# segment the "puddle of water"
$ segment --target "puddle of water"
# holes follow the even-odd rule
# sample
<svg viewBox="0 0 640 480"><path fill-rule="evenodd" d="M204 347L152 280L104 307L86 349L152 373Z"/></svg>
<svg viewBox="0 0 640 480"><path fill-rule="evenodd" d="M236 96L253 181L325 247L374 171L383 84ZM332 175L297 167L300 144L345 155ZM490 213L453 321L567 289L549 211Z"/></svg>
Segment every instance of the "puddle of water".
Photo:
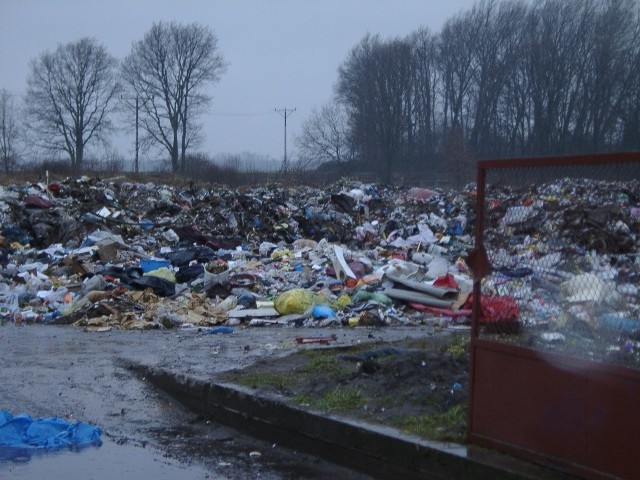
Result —
<svg viewBox="0 0 640 480"><path fill-rule="evenodd" d="M38 454L19 460L0 460L0 479L42 480L48 478L63 478L67 480L126 480L130 479L143 480L225 480L225 478L198 467L184 465L176 461L163 457L161 452L130 445L119 445L107 440L99 447L88 447L78 451L65 450Z"/></svg>

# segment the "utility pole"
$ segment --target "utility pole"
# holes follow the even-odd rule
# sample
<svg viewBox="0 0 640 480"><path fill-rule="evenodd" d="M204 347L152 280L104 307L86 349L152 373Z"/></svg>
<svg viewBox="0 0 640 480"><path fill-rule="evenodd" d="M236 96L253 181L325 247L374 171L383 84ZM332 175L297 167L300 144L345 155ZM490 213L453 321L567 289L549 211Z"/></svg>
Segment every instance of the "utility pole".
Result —
<svg viewBox="0 0 640 480"><path fill-rule="evenodd" d="M284 118L284 157L282 166L281 171L286 174L288 170L287 155L287 144L286 137L287 121L287 117L293 113L297 109L287 109L286 107L282 109L275 109L275 111L281 114Z"/></svg>
<svg viewBox="0 0 640 480"><path fill-rule="evenodd" d="M135 173L139 173L139 138L138 134L139 126L139 95L136 94L135 105Z"/></svg>
<svg viewBox="0 0 640 480"><path fill-rule="evenodd" d="M135 173L139 173L139 96L140 95L136 94L135 101L135 158L134 169ZM120 98L125 100L125 97L121 95ZM127 99L127 104L129 104L129 99Z"/></svg>

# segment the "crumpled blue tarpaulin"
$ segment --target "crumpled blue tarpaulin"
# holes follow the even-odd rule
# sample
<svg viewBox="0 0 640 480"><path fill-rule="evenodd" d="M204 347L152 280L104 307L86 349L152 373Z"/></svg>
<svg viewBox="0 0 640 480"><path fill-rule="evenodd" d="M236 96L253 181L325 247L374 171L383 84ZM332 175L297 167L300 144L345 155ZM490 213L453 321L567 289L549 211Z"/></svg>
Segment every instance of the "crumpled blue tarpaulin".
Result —
<svg viewBox="0 0 640 480"><path fill-rule="evenodd" d="M19 451L23 454L33 450L56 449L67 447L74 447L78 448L91 445L101 446L100 437L102 433L101 429L82 422L75 422L71 423L63 419L54 417L35 419L26 414L15 415L0 409L0 448L6 454L14 450Z"/></svg>

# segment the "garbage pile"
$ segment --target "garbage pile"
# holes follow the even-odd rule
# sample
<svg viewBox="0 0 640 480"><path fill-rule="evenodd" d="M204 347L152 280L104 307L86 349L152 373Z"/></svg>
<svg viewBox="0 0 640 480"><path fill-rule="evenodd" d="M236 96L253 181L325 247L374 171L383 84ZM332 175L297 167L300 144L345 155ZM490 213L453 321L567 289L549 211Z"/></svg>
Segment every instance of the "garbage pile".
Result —
<svg viewBox="0 0 640 480"><path fill-rule="evenodd" d="M640 227L640 187L638 181L617 182L580 178L565 178L523 189L496 187L487 189L485 220L485 245L492 268L490 273L483 281L483 302L502 301L502 317L487 329L491 333L526 333L523 337L530 347L554 343L557 349L594 357L614 357L640 367L640 259L639 255Z"/></svg>
<svg viewBox="0 0 640 480"><path fill-rule="evenodd" d="M173 328L193 328L222 334L236 327L274 325L316 326L401 325L450 323L452 318L470 319L457 311L471 289L470 273L463 259L471 247L473 192L445 192L421 188L401 189L343 180L324 190L301 186L290 188L274 185L233 190L222 187L173 186L131 182L123 178L105 180L85 177L46 184L12 185L0 188L0 266L0 321L72 324L89 330Z"/></svg>
<svg viewBox="0 0 640 480"><path fill-rule="evenodd" d="M469 325L473 301L471 268L481 268L469 260L474 252L475 185L456 191L392 187L343 180L323 189L274 185L238 189L134 183L122 178L105 180L83 177L50 184L13 185L0 188L0 274L0 321L65 323L81 326L89 330L169 328L195 328L213 333L227 333L235 328L271 325L307 326ZM609 331L607 347L633 353L640 353L640 310L638 236L640 229L640 190L637 181L615 182L567 178L519 189L488 185L486 198L484 247L488 257L480 301L482 324L489 333L535 333L535 340L568 344L571 338L594 339Z"/></svg>

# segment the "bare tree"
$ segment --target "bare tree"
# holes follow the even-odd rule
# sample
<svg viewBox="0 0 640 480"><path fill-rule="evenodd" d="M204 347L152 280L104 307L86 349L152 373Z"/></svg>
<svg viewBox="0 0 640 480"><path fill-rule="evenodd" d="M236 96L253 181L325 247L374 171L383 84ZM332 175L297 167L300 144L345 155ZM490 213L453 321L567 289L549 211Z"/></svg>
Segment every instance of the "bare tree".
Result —
<svg viewBox="0 0 640 480"><path fill-rule="evenodd" d="M74 171L81 171L83 163L85 148L90 142L106 142L106 136L112 127L110 114L116 104L115 99L120 88L117 80L116 69L117 62L95 39L84 38L79 41L59 46L54 53L45 52L37 59L32 61L27 93L25 101L30 133L34 144L52 152L63 152L68 154Z"/></svg>
<svg viewBox="0 0 640 480"><path fill-rule="evenodd" d="M301 135L296 140L300 157L307 159L309 164L317 165L327 162L343 163L352 160L351 151L349 147L346 117L343 110L337 102L329 102L321 106L320 110L314 110L309 118L303 123Z"/></svg>
<svg viewBox="0 0 640 480"><path fill-rule="evenodd" d="M374 79L376 68L373 58L375 50L381 41L379 36L366 35L361 42L352 49L348 57L339 69L336 91L338 100L347 112L352 150L358 159L374 163L378 163L379 152L376 144L376 138L374 118L375 98L375 84Z"/></svg>
<svg viewBox="0 0 640 480"><path fill-rule="evenodd" d="M640 32L637 21L638 4L632 0L608 0L595 5L596 13L593 17L594 25L593 31L598 33L591 36L593 43L589 48L588 63L590 74L585 81L583 95L592 101L582 103L588 105L587 114L582 116L587 118L585 140L591 151L599 151L614 146L621 135L619 128L620 119L623 115L624 105L628 98L632 97L639 80L638 63L638 45L640 41Z"/></svg>
<svg viewBox="0 0 640 480"><path fill-rule="evenodd" d="M574 117L586 72L586 46L591 33L588 28L589 18L592 2L588 0L547 0L535 6L529 17L527 47L529 51L528 60L528 71L532 109L531 130L529 141L529 153L538 154L564 153L565 142Z"/></svg>
<svg viewBox="0 0 640 480"><path fill-rule="evenodd" d="M474 85L475 69L476 67L474 46L479 34L478 30L479 26L474 23L470 13L459 14L446 22L440 35L439 52L439 66L443 80L443 129L445 133L451 128L462 131L465 136L468 131L472 113L470 109Z"/></svg>
<svg viewBox="0 0 640 480"><path fill-rule="evenodd" d="M495 127L498 135L502 138L503 149L499 153L509 157L513 157L525 154L531 129L531 111L530 78L528 74L528 49L525 40L528 11L526 8L518 22L522 25L522 33L519 39L514 40L520 45L515 49L520 51L513 63L510 74L505 77L504 89L499 101L497 123Z"/></svg>
<svg viewBox="0 0 640 480"><path fill-rule="evenodd" d="M14 104L14 98L8 91L3 89L0 93L0 160L2 163L2 167L7 174L16 167L18 155L18 149L17 145L19 133L19 129L17 119L17 113Z"/></svg>
<svg viewBox="0 0 640 480"><path fill-rule="evenodd" d="M479 157L564 154L638 148L640 142L640 0L480 0L471 10L457 14L446 22L440 34L432 35L424 28L403 39L382 41L378 36L368 35L355 46L339 69L336 87L337 100L345 113L349 133L347 146L354 160L362 161L387 174L409 168L414 171L424 165L467 182L476 171L472 168ZM306 124L307 146L328 130L315 127L322 119L319 113ZM436 165L443 159L448 165Z"/></svg>
<svg viewBox="0 0 640 480"><path fill-rule="evenodd" d="M212 99L205 92L206 85L217 82L226 69L226 65L218 49L216 36L209 28L196 24L182 25L172 22L168 24L163 22L154 25L144 38L133 45L132 51L123 63L123 75L130 92L127 98L138 98L141 111L141 126L147 140L166 149L171 161L171 167L174 172L185 170L187 151L201 142L200 127L195 121Z"/></svg>
<svg viewBox="0 0 640 480"><path fill-rule="evenodd" d="M522 54L522 39L525 24L523 20L526 16L527 8L523 2L499 2L495 0L485 0L470 11L471 22L476 25L478 37L473 49L475 58L474 79L474 116L469 137L470 144L477 156L499 155L503 153L502 146L506 144L503 130L499 116L499 108L507 87L508 79L517 74L518 59Z"/></svg>
<svg viewBox="0 0 640 480"><path fill-rule="evenodd" d="M450 177L454 178L459 186L466 181L471 171L474 152L470 151L469 135L472 128L478 90L477 82L478 68L476 46L482 26L474 18L471 13L459 14L446 22L439 37L438 62L442 77L442 153L445 164L443 170L448 171Z"/></svg>
<svg viewBox="0 0 640 480"><path fill-rule="evenodd" d="M426 28L422 28L410 36L413 53L413 86L412 93L414 97L413 104L413 120L410 124L409 137L409 146L415 163L424 163L433 159L437 146L437 115L438 89L441 83L441 77L437 64L437 36L430 33Z"/></svg>
<svg viewBox="0 0 640 480"><path fill-rule="evenodd" d="M349 117L349 129L354 148L359 158L376 166L385 175L385 181L390 181L393 173L407 154L407 136L413 108L412 84L413 80L412 49L409 41L401 39L381 41L379 37L367 35L351 52L348 58L340 67L337 88L338 99L345 107Z"/></svg>

